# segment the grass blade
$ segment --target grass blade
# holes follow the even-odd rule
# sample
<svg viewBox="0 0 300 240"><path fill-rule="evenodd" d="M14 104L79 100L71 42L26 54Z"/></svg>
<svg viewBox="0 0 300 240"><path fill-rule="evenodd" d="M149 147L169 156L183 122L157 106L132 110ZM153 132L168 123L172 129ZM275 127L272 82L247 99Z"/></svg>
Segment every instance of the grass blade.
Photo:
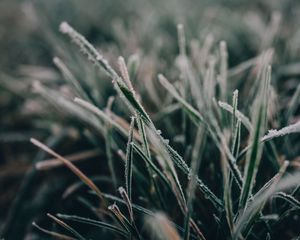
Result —
<svg viewBox="0 0 300 240"><path fill-rule="evenodd" d="M279 192L275 194L274 197L283 199L290 203L295 207L299 209L300 209L300 202L295 198L291 195L289 194L287 194L283 192Z"/></svg>
<svg viewBox="0 0 300 240"><path fill-rule="evenodd" d="M167 186L171 189L170 185L166 177L165 176L157 166L151 161L135 143L132 143L134 149L138 154L149 166L161 179Z"/></svg>
<svg viewBox="0 0 300 240"><path fill-rule="evenodd" d="M131 223L133 223L134 220L133 215L132 205L131 201L124 188L123 187L119 187L119 189L118 190L123 199L126 204L129 214Z"/></svg>
<svg viewBox="0 0 300 240"><path fill-rule="evenodd" d="M220 83L221 99L226 100L227 89L227 85L228 67L228 56L227 45L225 41L221 41L219 46L220 56Z"/></svg>
<svg viewBox="0 0 300 240"><path fill-rule="evenodd" d="M80 240L85 240L85 238L75 230L67 224L62 221L59 219L48 213L47 216L51 218L53 220L58 224L67 230L71 233L77 238Z"/></svg>
<svg viewBox="0 0 300 240"><path fill-rule="evenodd" d="M298 123L292 124L290 125L285 127L278 130L269 130L267 135L266 133L266 135L262 137L261 141L266 142L264 141L268 141L274 138L281 137L290 134L295 133L299 133L300 131L300 121L296 122Z"/></svg>
<svg viewBox="0 0 300 240"><path fill-rule="evenodd" d="M149 116L146 112L143 107L137 99L134 93L118 78L116 79L114 79L115 87L117 91L125 101L129 107L131 109L140 116L147 125L153 125L152 121Z"/></svg>
<svg viewBox="0 0 300 240"><path fill-rule="evenodd" d="M88 100L90 100L90 99L84 90L79 82L72 73L69 69L60 58L56 57L54 57L53 60L54 64L55 64L62 74L63 76L69 84L73 85L73 86L77 92L78 95Z"/></svg>
<svg viewBox="0 0 300 240"><path fill-rule="evenodd" d="M251 194L254 183L255 178L261 158L263 145L259 142L265 128L267 115L267 107L268 93L271 75L271 69L269 66L266 70L265 77L263 80L264 85L262 86L261 93L260 91L261 96L258 103L258 109L256 115L256 122L254 131L252 134L252 146L251 150L247 154L246 160L245 175L245 179L241 194L239 205L240 208L244 207L247 203L248 199Z"/></svg>
<svg viewBox="0 0 300 240"><path fill-rule="evenodd" d="M33 138L31 138L30 141L35 145L43 150L61 161L76 175L89 187L98 195L100 199L104 200L102 192L99 189L86 175L82 172L72 163L68 160L63 157L52 150L44 144L37 140Z"/></svg>
<svg viewBox="0 0 300 240"><path fill-rule="evenodd" d="M133 147L131 143L132 143L133 139L133 131L135 122L135 118L133 117L132 116L130 127L128 140L126 153L125 170L125 174L126 190L128 194L129 199L131 202L132 194L132 174L133 156Z"/></svg>
<svg viewBox="0 0 300 240"><path fill-rule="evenodd" d="M194 153L192 157L191 164L191 175L189 183L187 189L186 193L187 197L187 211L184 222L185 222L185 227L184 240L188 240L190 236L190 222L191 216L193 212L193 203L195 195L195 190L197 186L197 176L199 171L201 159L201 154L203 150L204 143L206 140L206 136L203 127L198 129L198 131L195 145L197 145L193 147L197 148L196 152L192 152ZM202 240L204 238L202 233L201 232L201 236Z"/></svg>
<svg viewBox="0 0 300 240"><path fill-rule="evenodd" d="M75 98L74 101L76 103L82 107L86 109L87 109L95 114L99 117L104 121L110 124L120 131L123 134L121 135L127 136L128 134L124 128L123 128L118 124L110 118L104 112L94 105L84 100L79 98Z"/></svg>
<svg viewBox="0 0 300 240"><path fill-rule="evenodd" d="M51 236L57 239L66 240L75 240L75 238L67 236L68 235L61 234L56 232L50 231L41 227L34 222L31 224L36 228L42 232Z"/></svg>
<svg viewBox="0 0 300 240"><path fill-rule="evenodd" d="M83 53L87 55L89 60L93 61L99 68L104 70L105 73L113 79L117 77L118 77L118 75L108 63L104 58L92 45L92 44L87 41L86 38L79 33L74 29L66 22L62 22L59 27L59 30L64 34L68 35L73 42L77 45L79 46Z"/></svg>
<svg viewBox="0 0 300 240"><path fill-rule="evenodd" d="M279 192L292 187L296 187L299 183L300 178L300 174L295 174L287 177L283 178L280 182L276 181L272 184L272 187L268 187L265 191L262 191L254 196L255 201L251 201L248 205L247 209L245 210L243 214L240 215L236 221L234 230L235 229L233 237L234 240L242 238L241 237L242 233L245 233L242 235L247 235L248 232L251 227L255 221L257 215L259 218L259 213L265 204L268 199L277 192ZM247 231L244 230L246 229Z"/></svg>
<svg viewBox="0 0 300 240"><path fill-rule="evenodd" d="M196 121L198 123L204 123L203 116L197 111L180 96L174 86L161 74L159 74L158 77L160 82L165 88L168 92L170 92L173 97L185 107L185 109L189 115L190 115L192 120Z"/></svg>
<svg viewBox="0 0 300 240"><path fill-rule="evenodd" d="M77 216L61 214L57 214L58 217L65 220L68 220L82 223L95 226L98 227L107 229L118 234L120 234L126 237L128 236L128 233L122 230L117 227L107 223L101 221L85 218Z"/></svg>
<svg viewBox="0 0 300 240"><path fill-rule="evenodd" d="M98 156L102 154L102 152L97 149L92 149L94 150L89 150L77 153L71 154L63 157L65 158L72 162L82 161L86 159L91 158ZM60 160L56 158L51 158L53 159L49 159L38 162L35 164L35 168L38 170L47 170L58 167L64 165Z"/></svg>

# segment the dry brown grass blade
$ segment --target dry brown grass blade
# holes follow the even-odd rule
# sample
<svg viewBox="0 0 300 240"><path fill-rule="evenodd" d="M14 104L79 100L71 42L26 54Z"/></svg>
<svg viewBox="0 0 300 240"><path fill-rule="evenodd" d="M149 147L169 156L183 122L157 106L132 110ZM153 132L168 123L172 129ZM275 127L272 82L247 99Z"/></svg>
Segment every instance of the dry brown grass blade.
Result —
<svg viewBox="0 0 300 240"><path fill-rule="evenodd" d="M77 153L64 156L64 158L70 161L71 162L75 162L84 160L95 157L100 155L101 153L99 150L95 149L92 150L84 151ZM36 165L35 166L37 170L49 170L63 165L63 162L60 160L56 158L50 158L52 159L48 159L41 162L36 163Z"/></svg>
<svg viewBox="0 0 300 240"><path fill-rule="evenodd" d="M102 193L96 185L80 170L72 163L68 160L63 157L52 150L47 146L39 141L33 138L31 138L30 141L35 145L48 153L61 161L76 175L88 186L97 194L102 201L104 201L104 198Z"/></svg>
<svg viewBox="0 0 300 240"><path fill-rule="evenodd" d="M42 232L51 236L55 238L55 239L68 240L76 240L75 238L67 236L68 235L61 234L56 232L50 231L41 227L34 222L31 224L36 228Z"/></svg>

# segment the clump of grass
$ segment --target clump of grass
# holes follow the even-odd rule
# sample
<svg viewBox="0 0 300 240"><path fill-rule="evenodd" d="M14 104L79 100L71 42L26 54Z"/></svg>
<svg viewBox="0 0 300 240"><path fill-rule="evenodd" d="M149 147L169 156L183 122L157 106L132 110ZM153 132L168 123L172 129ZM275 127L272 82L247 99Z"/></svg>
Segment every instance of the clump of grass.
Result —
<svg viewBox="0 0 300 240"><path fill-rule="evenodd" d="M251 104L249 111L251 119L239 109L238 101L245 101L242 97L238 98L238 90L233 91L232 105L225 102L231 93L228 81L228 59L226 43L221 41L218 56L209 56L211 47L204 46L202 56L207 56L199 70L192 62L186 51L186 41L183 26L178 24L179 49L181 80L172 84L161 74L157 76L171 105L174 100L180 104L178 108L184 122L183 134L187 134L184 140L184 158L171 146L175 141L165 139L164 134L158 129L143 105L143 96L134 90L134 86L130 79L132 77L123 57L119 57L120 75L96 49L79 33L64 21L60 27L60 31L68 36L91 61L97 67L111 78L120 106L127 107L127 116L133 116L130 124L120 116L113 112L111 104L107 111L103 111L88 97L90 92L86 92L60 59L55 58L54 62L83 99L75 98L74 103L64 99L60 100L55 98L55 93L42 91L42 86L37 86L43 96L64 108L74 107L90 113L93 118L86 119L82 114L75 115L100 132L107 142L108 161L112 161L112 150L121 148L120 137L116 132L128 138L125 152L124 175L118 175L116 169L110 169L113 187L117 183L126 186L119 188L120 198L101 192L93 182L68 160L53 151L35 139L32 142L61 161L75 173L105 204L99 205L101 212L98 217L103 220L90 219L80 216L71 216L59 214L57 218L49 215L56 222L80 239L85 239L84 234L80 234L58 218L100 227L118 235L133 239L147 239L151 237L157 239L209 239L215 237L227 239L264 238L273 234L272 230L280 220L280 210L282 206L277 204L277 197L287 201L290 205L285 206L287 212L292 207L299 208L299 202L294 193L281 192L298 186L299 174L291 175L286 174L288 164L277 162L281 167L278 172L261 186L257 181L261 161L268 161L272 156L268 152L264 153L264 142L299 131L298 123L285 127L280 130L271 130L265 135L268 125L267 114L272 75L270 65L270 54L257 59L257 80L251 91L255 100L247 99ZM214 164L222 164L222 168L214 171L214 175L223 175L222 179L214 178L214 186L208 186L199 171L207 143L216 152L210 156L218 160ZM140 198L146 199L147 208L138 204ZM273 214L279 214L277 219L267 217ZM248 132L242 132L241 125L244 125ZM163 214L151 211L165 212L170 220ZM276 206L269 210L265 207L269 205ZM42 231L55 235L46 229ZM186 149L191 148L192 155ZM136 121L138 130L134 129ZM113 201L112 205L106 204ZM172 208L178 208L178 212Z"/></svg>
<svg viewBox="0 0 300 240"><path fill-rule="evenodd" d="M297 110L299 106L299 86L292 81L287 90L295 89L292 97L277 98L279 107L273 101L280 92L284 77L289 73L277 63L285 61L273 47L279 37L280 14L274 13L271 17L270 23L248 32L252 26L251 15L245 17L245 24L240 22L235 14L227 19L228 12L220 16L232 29L224 34L197 20L204 30L200 35L200 39L192 39L186 33L186 29L198 37L193 24L177 24L177 35L172 31L165 35L165 30L139 36L140 29L135 29L137 36L126 30L132 25L116 23L104 33L113 32L124 57L115 55L115 46L104 43L98 48L89 42L89 35L83 35L72 26L66 22L61 23L59 29L73 44L62 38L55 40L57 50L53 62L59 73L37 68L31 69L30 74L16 87L11 77L3 75L3 86L19 96L30 96L29 113L38 115L32 119L32 125L38 129L43 129L44 136L27 133L19 139L26 139L32 135L31 142L40 149L27 180L9 218L15 220L24 195L33 183L38 172L44 170L38 176L50 176L45 184L59 183L63 199L55 198L55 204L66 203L71 209L53 207L45 212L63 212L58 214L47 214L53 225L45 225L47 220L36 218L33 226L45 234L62 239L271 239L294 237L300 234L293 224L299 212L299 175L297 171L300 148L296 146L299 129ZM250 36L243 41L257 51L238 55L245 50L235 34ZM169 26L168 19L157 20L151 16L153 25ZM131 52L139 40L145 51ZM142 41L149 42L149 38L156 44L152 50ZM72 173L60 172L60 166L66 166ZM70 181L76 182L66 189L65 184ZM231 64L237 60L250 58L243 62ZM215 14L212 7L208 19ZM220 35L229 41L220 40ZM262 41L253 40L253 35ZM50 139L41 141L46 136ZM46 153L54 158L47 158ZM43 192L35 196L43 196Z"/></svg>

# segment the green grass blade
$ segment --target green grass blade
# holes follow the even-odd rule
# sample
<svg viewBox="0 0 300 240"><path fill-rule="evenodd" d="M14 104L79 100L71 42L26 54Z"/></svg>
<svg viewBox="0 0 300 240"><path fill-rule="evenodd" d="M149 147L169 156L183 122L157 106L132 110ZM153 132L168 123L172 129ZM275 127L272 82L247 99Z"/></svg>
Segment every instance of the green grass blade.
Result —
<svg viewBox="0 0 300 240"><path fill-rule="evenodd" d="M251 194L261 157L262 153L263 144L261 144L260 140L262 135L265 130L267 115L267 107L268 93L271 75L271 70L269 66L265 74L265 79L263 79L263 84L262 88L260 92L260 99L258 99L258 106L256 106L258 109L256 115L256 122L254 131L252 134L251 142L252 146L246 157L245 178L243 186L239 203L239 207L242 208L245 206Z"/></svg>
<svg viewBox="0 0 300 240"><path fill-rule="evenodd" d="M170 187L170 185L167 179L160 169L151 161L135 143L132 143L134 149L138 154L149 166L161 179L166 185L166 186Z"/></svg>
<svg viewBox="0 0 300 240"><path fill-rule="evenodd" d="M221 98L222 100L226 100L227 88L228 82L227 84L228 68L228 56L227 45L225 41L221 41L219 46L220 56L220 84Z"/></svg>
<svg viewBox="0 0 300 240"><path fill-rule="evenodd" d="M190 222L191 216L193 212L193 203L195 196L195 192L197 185L197 176L199 171L200 165L203 149L206 139L205 131L204 131L203 127L198 129L198 131L196 141L194 148L197 149L192 156L191 163L191 174L190 181L189 181L186 193L187 197L187 211L184 222L185 228L184 236L184 240L188 240L190 235ZM203 236L202 232L201 234L201 238Z"/></svg>
<svg viewBox="0 0 300 240"><path fill-rule="evenodd" d="M159 79L161 83L172 96L183 105L188 114L197 126L201 126L200 127L204 125L219 148L219 149L223 149L217 136L214 132L210 126L204 119L202 115L182 98L178 93L172 84L170 84L166 78L162 75L159 75ZM182 171L186 173L187 175L189 172L189 168L177 152L172 149L168 144L166 147L168 150L170 155L175 162L178 167L182 169ZM229 164L234 176L236 180L239 185L239 187L242 183L241 175L237 166L236 166L234 158L230 152L230 150L225 151L228 156ZM199 178L198 181L200 187L205 186ZM204 190L204 194L207 190L208 190L206 187ZM212 200L214 199L209 199Z"/></svg>
<svg viewBox="0 0 300 240"><path fill-rule="evenodd" d="M289 108L286 115L287 115L287 120L289 120L293 114L294 114L296 110L299 105L300 101L300 84L299 84L296 89L296 90L291 99L289 103Z"/></svg>
<svg viewBox="0 0 300 240"><path fill-rule="evenodd" d="M145 125L141 118L138 117L137 120L139 131L140 134L142 138L142 142L143 150L148 158L151 158L150 150L149 148L149 144L147 138L145 129Z"/></svg>
<svg viewBox="0 0 300 240"><path fill-rule="evenodd" d="M234 136L235 134L236 118L236 114L238 106L238 90L236 90L233 92L232 103L232 109L233 109L231 121L231 131L232 135L230 136Z"/></svg>
<svg viewBox="0 0 300 240"><path fill-rule="evenodd" d="M133 133L135 121L135 119L136 118L132 117L130 127L128 140L126 153L125 172L125 181L126 189L129 199L130 200L131 200L132 194L132 177L133 159L133 147L131 143L132 143L133 139Z"/></svg>
<svg viewBox="0 0 300 240"><path fill-rule="evenodd" d="M151 125L152 123L151 119L150 118L142 106L137 99L132 90L129 89L123 82L118 79L115 79L115 84L117 87L116 89L119 94L125 99L127 103L130 107L134 111L140 116L147 125Z"/></svg>
<svg viewBox="0 0 300 240"><path fill-rule="evenodd" d="M256 125L256 129L252 140L253 144L251 149L248 154L246 163L247 163L245 171L245 179L241 194L239 206L242 207L240 208L244 207L247 202L250 195L253 187L254 181L258 167L260 157L261 157L262 146L259 142L259 141L261 134L261 127L263 119L262 120L263 116L262 109L261 107L258 116L258 120Z"/></svg>
<svg viewBox="0 0 300 240"><path fill-rule="evenodd" d="M189 179L190 177L190 169L181 156L168 144L166 142L161 136L159 136L160 140L160 144L165 148L168 154L177 167L182 170L182 172L188 176ZM217 209L222 209L223 206L221 202L215 194L203 183L201 179L197 176L197 185L199 189L204 195L208 200L210 200Z"/></svg>
<svg viewBox="0 0 300 240"><path fill-rule="evenodd" d="M234 132L234 138L233 138L231 151L233 155L235 158L236 160L239 153L241 137L241 122L239 118L238 121L237 120Z"/></svg>

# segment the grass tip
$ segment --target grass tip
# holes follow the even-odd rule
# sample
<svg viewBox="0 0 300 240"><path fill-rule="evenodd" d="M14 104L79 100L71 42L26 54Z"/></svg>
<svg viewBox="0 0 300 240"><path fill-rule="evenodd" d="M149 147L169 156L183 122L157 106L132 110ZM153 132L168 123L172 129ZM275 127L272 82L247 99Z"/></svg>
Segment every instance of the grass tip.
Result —
<svg viewBox="0 0 300 240"><path fill-rule="evenodd" d="M177 24L177 28L178 30L182 30L184 26L182 25L184 24L181 23Z"/></svg>
<svg viewBox="0 0 300 240"><path fill-rule="evenodd" d="M82 101L82 99L77 97L76 97L72 100L77 103Z"/></svg>
<svg viewBox="0 0 300 240"><path fill-rule="evenodd" d="M53 57L52 61L56 64L60 63L60 59L56 56L54 57Z"/></svg>
<svg viewBox="0 0 300 240"><path fill-rule="evenodd" d="M67 22L64 21L60 24L59 29L62 33L69 33L70 32L72 28L71 27Z"/></svg>

